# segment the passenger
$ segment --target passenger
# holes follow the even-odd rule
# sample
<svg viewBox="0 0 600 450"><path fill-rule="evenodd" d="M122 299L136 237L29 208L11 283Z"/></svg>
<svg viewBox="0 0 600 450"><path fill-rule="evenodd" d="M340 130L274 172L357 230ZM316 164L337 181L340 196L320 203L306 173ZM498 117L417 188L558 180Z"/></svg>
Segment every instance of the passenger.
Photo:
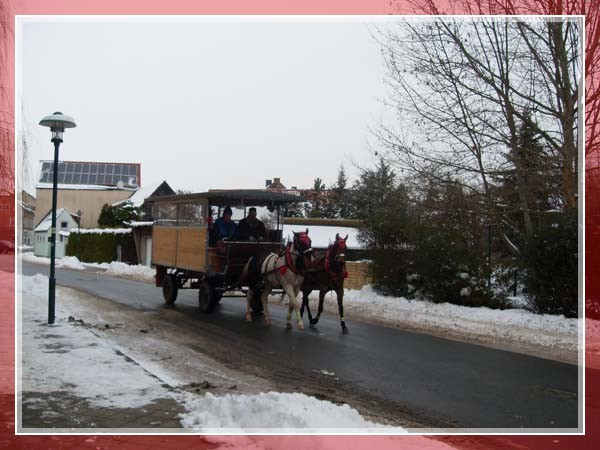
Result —
<svg viewBox="0 0 600 450"><path fill-rule="evenodd" d="M253 240L262 241L266 239L266 230L265 226L261 220L257 219L257 212L255 207L249 208L247 217L241 220L240 221L238 227L238 239L243 240Z"/></svg>
<svg viewBox="0 0 600 450"><path fill-rule="evenodd" d="M227 239L231 239L235 236L237 228L236 224L231 220L232 214L232 210L229 206L225 206L222 217L216 220L214 224L217 231L217 239L220 240Z"/></svg>

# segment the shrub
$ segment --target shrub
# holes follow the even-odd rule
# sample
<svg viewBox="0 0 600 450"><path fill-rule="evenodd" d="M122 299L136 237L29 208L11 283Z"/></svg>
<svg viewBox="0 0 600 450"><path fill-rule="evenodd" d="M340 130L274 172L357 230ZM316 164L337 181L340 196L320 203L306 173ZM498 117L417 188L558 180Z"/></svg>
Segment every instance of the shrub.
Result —
<svg viewBox="0 0 600 450"><path fill-rule="evenodd" d="M488 273L486 255L471 240L466 237L466 233L457 228L431 227L423 227L415 249L414 270L419 276L415 283L416 287L427 297L436 303L447 302L460 305L471 306L506 307L506 302L502 294L493 292L487 285L487 277Z"/></svg>
<svg viewBox="0 0 600 450"><path fill-rule="evenodd" d="M578 307L578 232L577 213L555 213L541 225L537 231L526 243L521 260L524 271L524 280L527 291L527 295L535 311L539 313L563 314L567 317L577 317Z"/></svg>
<svg viewBox="0 0 600 450"><path fill-rule="evenodd" d="M121 245L121 261L133 264L138 263L134 239L132 233L112 233L108 232L100 233L83 233L71 232L66 250L67 256L76 256L83 262L99 263L106 262L111 262L117 260L117 246Z"/></svg>

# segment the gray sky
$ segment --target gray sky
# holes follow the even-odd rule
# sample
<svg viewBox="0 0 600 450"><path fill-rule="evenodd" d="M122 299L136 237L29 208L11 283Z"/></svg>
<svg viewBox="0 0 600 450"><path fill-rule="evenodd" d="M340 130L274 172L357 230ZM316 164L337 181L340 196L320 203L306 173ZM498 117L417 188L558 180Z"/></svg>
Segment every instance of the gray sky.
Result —
<svg viewBox="0 0 600 450"><path fill-rule="evenodd" d="M368 165L371 161L370 149L378 144L367 129L376 125L385 108L380 101L385 95L383 65L378 46L363 22L215 22L131 22L49 22L45 19L23 20L20 37L20 97L22 101L22 126L29 141L33 175L37 176L38 160L53 158L49 130L38 125L41 118L58 110L75 118L78 128L66 130L60 160L135 162L142 163L142 186L147 188L166 179L173 188L201 191L211 188L262 188L266 178L280 177L286 186L310 187L315 176L322 177L327 185L334 181L341 162L353 177L353 163Z"/></svg>

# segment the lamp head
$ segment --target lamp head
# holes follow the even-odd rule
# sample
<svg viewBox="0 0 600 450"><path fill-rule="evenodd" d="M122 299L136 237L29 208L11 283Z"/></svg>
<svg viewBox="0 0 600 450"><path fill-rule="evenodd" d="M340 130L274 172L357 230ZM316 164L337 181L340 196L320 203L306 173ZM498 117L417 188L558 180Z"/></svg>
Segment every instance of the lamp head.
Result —
<svg viewBox="0 0 600 450"><path fill-rule="evenodd" d="M62 142L63 138L64 128L72 128L76 127L75 121L72 117L64 115L60 112L56 112L49 116L44 117L39 123L39 125L49 127L52 133L52 142Z"/></svg>

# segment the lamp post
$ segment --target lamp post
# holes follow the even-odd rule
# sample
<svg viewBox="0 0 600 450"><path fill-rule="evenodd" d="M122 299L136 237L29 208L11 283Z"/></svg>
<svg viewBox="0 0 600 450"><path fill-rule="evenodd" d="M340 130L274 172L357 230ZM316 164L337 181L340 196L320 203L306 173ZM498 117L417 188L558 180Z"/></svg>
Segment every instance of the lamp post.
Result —
<svg viewBox="0 0 600 450"><path fill-rule="evenodd" d="M51 223L51 236L50 240L51 250L50 272L49 283L49 295L48 324L53 324L55 319L55 272L56 228L57 189L57 181L59 146L63 139L64 129L76 127L74 119L59 112L53 114L45 117L39 122L39 125L49 127L52 133L51 141L54 145L53 183Z"/></svg>
<svg viewBox="0 0 600 450"><path fill-rule="evenodd" d="M81 209L80 211L79 209L76 214L77 214L77 219L76 219L78 227L77 242L77 256L80 261L81 259L80 252L81 254L80 247L80 235L81 237L80 230L80 224L82 213Z"/></svg>

